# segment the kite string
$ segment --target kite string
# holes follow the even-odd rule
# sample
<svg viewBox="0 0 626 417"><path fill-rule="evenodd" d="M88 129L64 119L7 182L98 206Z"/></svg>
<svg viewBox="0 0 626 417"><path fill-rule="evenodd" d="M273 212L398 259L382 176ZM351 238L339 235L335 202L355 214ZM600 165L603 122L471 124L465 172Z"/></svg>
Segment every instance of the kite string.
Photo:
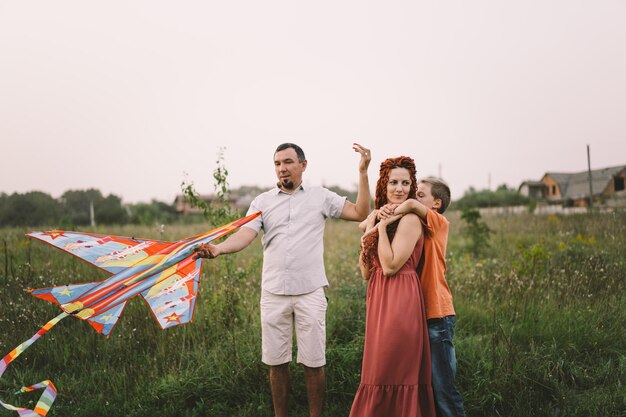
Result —
<svg viewBox="0 0 626 417"><path fill-rule="evenodd" d="M17 394L43 388L45 390L33 410L7 404L0 400L0 404L7 409L15 411L21 416L32 417L36 417L45 416L48 412L57 395L56 389L51 380L46 380L39 383L23 388L16 392ZM58 323L59 321L68 316L68 313L64 312L59 315L47 323L35 334L29 339L18 346L4 357L0 362L0 378L8 366L14 360L23 352L42 336Z"/></svg>

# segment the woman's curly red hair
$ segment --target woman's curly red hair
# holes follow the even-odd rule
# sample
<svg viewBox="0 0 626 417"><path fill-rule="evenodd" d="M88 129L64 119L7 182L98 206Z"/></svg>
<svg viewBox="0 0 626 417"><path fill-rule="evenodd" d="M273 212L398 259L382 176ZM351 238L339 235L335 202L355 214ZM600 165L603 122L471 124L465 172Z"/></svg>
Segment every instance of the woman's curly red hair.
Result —
<svg viewBox="0 0 626 417"><path fill-rule="evenodd" d="M379 173L379 177L376 186L375 198L374 205L377 210L388 203L387 196L387 187L389 180L390 172L395 168L406 168L409 172L411 183L408 198L415 199L417 186L416 173L416 167L413 159L406 156L402 156L394 158L388 158L381 163ZM378 232L373 232L364 239L362 247L363 259L370 269L373 264L373 260L376 255L378 242ZM387 226L387 231L390 241L392 241L398 225L399 220Z"/></svg>

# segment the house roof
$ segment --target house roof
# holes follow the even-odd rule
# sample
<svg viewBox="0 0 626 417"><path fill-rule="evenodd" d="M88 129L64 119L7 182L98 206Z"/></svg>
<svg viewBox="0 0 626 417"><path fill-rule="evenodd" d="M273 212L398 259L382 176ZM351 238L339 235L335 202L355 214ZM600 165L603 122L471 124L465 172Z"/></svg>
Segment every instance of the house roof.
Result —
<svg viewBox="0 0 626 417"><path fill-rule="evenodd" d="M577 199L584 198L589 196L589 175L588 171L573 173L555 173L549 172L543 175L542 180L549 176L553 178L558 184L563 198ZM592 186L594 195L601 194L606 188L614 176L626 169L626 164L621 166L609 167L591 171L592 181Z"/></svg>
<svg viewBox="0 0 626 417"><path fill-rule="evenodd" d="M529 189L527 190L535 189L535 190L539 189L543 189L544 185L543 181L526 180L522 182L518 188L518 192L522 192L522 190L525 186Z"/></svg>
<svg viewBox="0 0 626 417"><path fill-rule="evenodd" d="M526 180L521 183L520 187L524 185L532 186L543 187L544 185L545 184L541 181L530 180Z"/></svg>

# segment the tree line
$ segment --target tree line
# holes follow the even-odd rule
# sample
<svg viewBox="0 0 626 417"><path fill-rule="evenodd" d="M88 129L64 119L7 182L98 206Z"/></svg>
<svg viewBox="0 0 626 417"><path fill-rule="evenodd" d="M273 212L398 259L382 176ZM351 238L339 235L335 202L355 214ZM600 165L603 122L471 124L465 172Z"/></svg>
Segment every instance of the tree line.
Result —
<svg viewBox="0 0 626 417"><path fill-rule="evenodd" d="M93 188L85 190L69 190L57 199L44 192L36 191L8 194L0 192L0 226L48 226L62 228L68 228L74 226L87 226L91 224L91 211L93 206L93 217L96 224L137 224L141 225L168 224L180 220L174 205L155 200L148 203L124 204L119 196L112 194L105 196L98 190ZM532 203L514 189L501 184L495 191L470 189L459 199L452 203L451 208L461 210L472 208L524 205ZM252 186L243 186L231 192L238 195L256 195L266 189ZM355 201L357 191L349 191L337 186L328 186L328 188ZM194 221L188 215L187 220Z"/></svg>
<svg viewBox="0 0 626 417"><path fill-rule="evenodd" d="M61 228L65 228L73 226L86 226L92 224L92 211L95 224L137 224L148 225L158 223L170 223L176 220L177 215L174 205L153 200L149 203L123 204L121 198L113 194L104 197L98 189L88 189L86 190L67 190L60 198L56 199L44 192L36 191L8 194L0 192L0 226L51 226Z"/></svg>
<svg viewBox="0 0 626 417"><path fill-rule="evenodd" d="M519 206L532 204L529 198L521 194L515 188L510 188L505 184L501 184L495 191L489 190L477 190L471 187L466 191L462 197L451 204L450 209L455 210L461 210L473 208L500 207Z"/></svg>

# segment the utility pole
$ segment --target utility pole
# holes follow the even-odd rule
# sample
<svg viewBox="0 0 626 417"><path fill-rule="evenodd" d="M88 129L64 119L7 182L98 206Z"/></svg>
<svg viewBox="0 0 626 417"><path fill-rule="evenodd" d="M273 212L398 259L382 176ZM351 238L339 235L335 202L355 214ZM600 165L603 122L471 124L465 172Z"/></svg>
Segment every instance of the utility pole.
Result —
<svg viewBox="0 0 626 417"><path fill-rule="evenodd" d="M93 204L93 200L91 200L90 203L90 225L93 227L95 227L96 223L95 222L94 208Z"/></svg>
<svg viewBox="0 0 626 417"><path fill-rule="evenodd" d="M592 177L590 161L590 148L588 144L587 146L587 150L588 170L589 192L590 192L589 205L589 209L593 209L593 196Z"/></svg>

